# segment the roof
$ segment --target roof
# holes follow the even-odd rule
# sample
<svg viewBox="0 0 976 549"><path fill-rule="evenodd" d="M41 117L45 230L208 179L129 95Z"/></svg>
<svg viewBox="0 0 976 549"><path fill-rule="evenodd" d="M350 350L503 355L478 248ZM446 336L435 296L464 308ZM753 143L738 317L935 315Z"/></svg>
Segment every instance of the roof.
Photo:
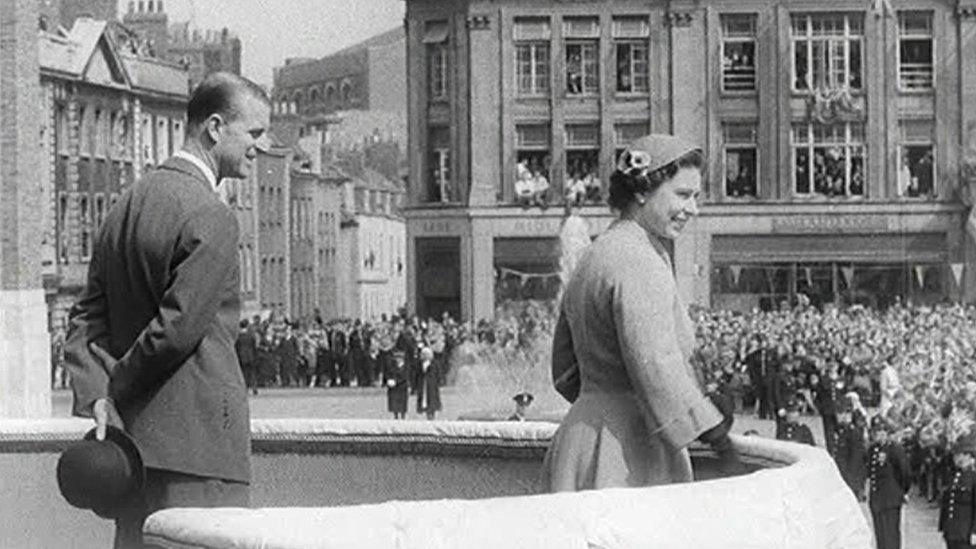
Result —
<svg viewBox="0 0 976 549"><path fill-rule="evenodd" d="M127 51L128 47L116 41L116 34L122 41L130 31L118 23L94 20L85 16L76 20L70 31L40 32L39 41L39 63L42 70L59 74L100 85L129 88L186 97L189 92L187 71L178 65L149 56Z"/></svg>
<svg viewBox="0 0 976 549"><path fill-rule="evenodd" d="M397 193L402 192L400 188L387 178L378 172L369 168L365 168L355 179L355 188L360 189L385 191Z"/></svg>
<svg viewBox="0 0 976 549"><path fill-rule="evenodd" d="M389 45L400 41L405 43L405 33L403 27L398 27L385 32L323 57L306 61L292 60L283 66L277 67L275 87L279 90L339 78L366 71L362 58L370 48Z"/></svg>

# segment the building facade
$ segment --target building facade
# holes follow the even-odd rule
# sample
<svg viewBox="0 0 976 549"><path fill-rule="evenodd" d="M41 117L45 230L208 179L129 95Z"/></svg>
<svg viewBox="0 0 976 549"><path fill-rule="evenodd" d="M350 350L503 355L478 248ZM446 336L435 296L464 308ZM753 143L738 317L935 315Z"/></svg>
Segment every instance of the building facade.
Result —
<svg viewBox="0 0 976 549"><path fill-rule="evenodd" d="M190 21L171 24L162 0L139 0L129 2L127 10L122 19L123 24L137 33L145 41L140 47L158 57L181 64L189 71L189 84L191 88L200 82L207 73L218 71L225 71L241 75L241 40L226 27L221 30L192 28Z"/></svg>
<svg viewBox="0 0 976 549"><path fill-rule="evenodd" d="M403 193L397 186L377 172L366 168L344 185L340 243L340 259L337 274L345 291L340 292L340 317L374 320L385 314L390 316L406 305L406 235L404 221L399 211Z"/></svg>
<svg viewBox="0 0 976 549"><path fill-rule="evenodd" d="M768 308L806 293L816 303L861 303L884 306L897 296L917 302L972 298L976 290L973 246L965 233L967 173L971 173L976 78L969 68L976 60L976 20L971 2L843 2L831 0L680 1L662 2L455 1L407 0L407 73L419 75L408 87L410 184L407 214L409 303L423 317L449 311L471 319L491 317L499 305L530 299L551 299L558 292L558 235L566 202L576 204L594 236L605 228L614 215L605 205L608 181L618 154L628 141L649 132L673 133L701 145L708 159L700 216L672 246L680 290L692 304L741 309Z"/></svg>
<svg viewBox="0 0 976 549"><path fill-rule="evenodd" d="M247 179L224 179L217 189L223 201L233 210L239 226L239 235L237 251L240 273L240 281L241 317L250 319L261 312L260 302L261 288L258 273L259 251L259 222L258 217L259 203L257 195L258 183L258 170L254 169Z"/></svg>
<svg viewBox="0 0 976 549"><path fill-rule="evenodd" d="M292 162L294 156L291 149L283 147L276 147L265 153L259 153L256 159L257 187L258 248L259 264L258 276L260 292L259 301L262 312L273 312L287 316L291 305L291 269L290 238L288 233Z"/></svg>
<svg viewBox="0 0 976 549"><path fill-rule="evenodd" d="M41 186L46 189L43 265L53 332L64 330L67 312L85 283L96 232L120 193L139 178L145 170L160 163L182 147L187 97L187 73L182 67L157 59L132 53L124 48L129 32L113 23L79 17L70 31L41 32L39 39L40 79L44 117L41 143L45 169Z"/></svg>

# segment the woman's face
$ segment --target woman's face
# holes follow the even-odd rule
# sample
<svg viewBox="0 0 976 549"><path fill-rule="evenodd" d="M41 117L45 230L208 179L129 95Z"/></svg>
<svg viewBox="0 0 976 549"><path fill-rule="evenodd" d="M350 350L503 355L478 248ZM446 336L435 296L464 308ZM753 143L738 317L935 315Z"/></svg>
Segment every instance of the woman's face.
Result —
<svg viewBox="0 0 976 549"><path fill-rule="evenodd" d="M697 199L701 191L702 182L701 173L695 168L687 167L679 170L673 178L661 184L654 192L644 196L646 201L637 211L636 220L647 231L657 236L673 240L679 235L688 221L698 213Z"/></svg>

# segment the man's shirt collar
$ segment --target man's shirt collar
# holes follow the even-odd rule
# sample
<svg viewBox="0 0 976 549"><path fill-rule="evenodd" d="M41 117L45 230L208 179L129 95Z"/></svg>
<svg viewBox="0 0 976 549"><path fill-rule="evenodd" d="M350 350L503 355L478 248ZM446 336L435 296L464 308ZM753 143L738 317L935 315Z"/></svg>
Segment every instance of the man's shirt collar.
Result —
<svg viewBox="0 0 976 549"><path fill-rule="evenodd" d="M189 162L196 166L201 171L213 190L217 193L217 180L215 175L211 169L197 156L185 150L179 150L172 156L175 158L180 158Z"/></svg>

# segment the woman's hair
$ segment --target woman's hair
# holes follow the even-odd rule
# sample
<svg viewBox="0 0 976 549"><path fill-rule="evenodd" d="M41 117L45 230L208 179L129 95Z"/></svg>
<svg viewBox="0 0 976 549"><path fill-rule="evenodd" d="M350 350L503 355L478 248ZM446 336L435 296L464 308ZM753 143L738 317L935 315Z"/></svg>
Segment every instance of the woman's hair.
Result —
<svg viewBox="0 0 976 549"><path fill-rule="evenodd" d="M701 170L704 165L703 153L696 149L690 151L673 161L652 171L640 171L635 168L625 171L617 169L612 173L610 179L608 203L614 209L622 210L629 204L634 201L636 193L652 193L665 182L673 178L678 171L683 168L693 168Z"/></svg>

